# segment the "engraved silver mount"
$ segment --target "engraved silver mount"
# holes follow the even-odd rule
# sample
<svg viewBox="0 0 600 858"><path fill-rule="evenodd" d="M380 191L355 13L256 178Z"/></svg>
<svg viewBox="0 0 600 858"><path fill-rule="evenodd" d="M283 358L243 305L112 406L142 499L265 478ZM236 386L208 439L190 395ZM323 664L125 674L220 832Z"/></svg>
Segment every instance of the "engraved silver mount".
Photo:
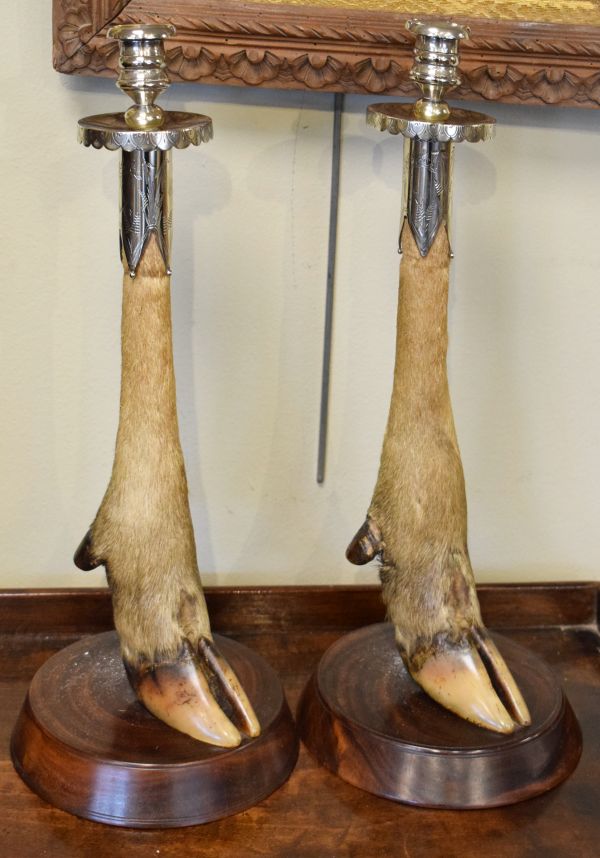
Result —
<svg viewBox="0 0 600 858"><path fill-rule="evenodd" d="M453 151L452 143L486 141L494 136L496 119L480 113L451 108L443 100L446 92L460 84L458 46L460 40L469 36L469 29L453 23L410 20L406 25L407 29L416 34L414 53L415 59L410 75L422 91L423 97L414 104L398 104L386 103L370 105L367 110L367 123L378 130L405 137L402 225L406 217L421 256L426 256L441 226L445 225L449 234L449 222Z"/></svg>
<svg viewBox="0 0 600 858"><path fill-rule="evenodd" d="M80 119L78 125L78 139L84 146L121 151L120 214L120 246L131 276L135 276L139 262L150 237L154 234L167 270L170 275L172 216L171 148L182 149L210 141L213 135L212 120L207 116L177 111L165 111L153 102L170 84L165 69L164 39L174 34L174 28L169 26L138 26L124 25L111 28L107 35L120 41L119 77L116 84L135 101L125 113L96 115Z"/></svg>

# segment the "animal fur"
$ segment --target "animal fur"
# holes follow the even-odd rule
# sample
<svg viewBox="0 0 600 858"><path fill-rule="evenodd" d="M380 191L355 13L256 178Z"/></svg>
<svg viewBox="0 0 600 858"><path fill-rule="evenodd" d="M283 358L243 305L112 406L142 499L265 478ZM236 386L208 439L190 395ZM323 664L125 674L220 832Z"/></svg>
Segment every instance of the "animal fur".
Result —
<svg viewBox="0 0 600 858"><path fill-rule="evenodd" d="M179 439L173 359L170 299L170 280L153 237L143 255L134 279L125 271L123 282L121 399L119 425L111 480L91 529L87 550L97 563L104 563L112 593L114 617L125 662L132 666L176 657L188 641L196 652L202 638L210 638L210 626L198 570L183 456Z"/></svg>
<svg viewBox="0 0 600 858"><path fill-rule="evenodd" d="M421 257L409 227L404 227L402 239L403 249L397 322L397 341L393 389L378 478L362 535L363 551L380 554L383 598L399 644L416 670L434 646L461 640L467 630L482 624L467 546L467 517L464 478L452 413L447 376L447 314L450 254L446 230L441 227L426 258Z"/></svg>

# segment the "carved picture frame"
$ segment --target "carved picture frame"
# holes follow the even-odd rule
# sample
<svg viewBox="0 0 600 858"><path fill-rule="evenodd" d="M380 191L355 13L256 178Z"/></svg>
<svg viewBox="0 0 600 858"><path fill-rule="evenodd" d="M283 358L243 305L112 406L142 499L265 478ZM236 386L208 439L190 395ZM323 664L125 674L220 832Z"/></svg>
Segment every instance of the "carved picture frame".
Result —
<svg viewBox="0 0 600 858"><path fill-rule="evenodd" d="M169 43L168 60L170 77L176 81L354 93L414 95L413 83L407 77L412 55L412 37L404 29L405 20L415 14L415 3L407 2L408 12L376 10L376 0L366 0L364 10L353 0L353 8L343 8L343 2L318 5L318 0L305 4L286 5L278 0L239 3L234 0L53 0L53 65L61 73L110 76L116 74L118 45L106 39L107 28L114 23L169 22L177 27L177 36ZM600 106L600 7L594 0L564 0L563 20L535 22L522 19L523 2L519 18L505 19L452 15L453 19L471 26L471 37L461 49L462 86L454 93L459 98L528 104L594 107ZM590 5L590 23L567 23L570 4L584 10ZM487 6L476 0L461 0L454 5L472 13ZM431 9L432 4L422 3L423 9ZM560 0L551 6L561 8Z"/></svg>

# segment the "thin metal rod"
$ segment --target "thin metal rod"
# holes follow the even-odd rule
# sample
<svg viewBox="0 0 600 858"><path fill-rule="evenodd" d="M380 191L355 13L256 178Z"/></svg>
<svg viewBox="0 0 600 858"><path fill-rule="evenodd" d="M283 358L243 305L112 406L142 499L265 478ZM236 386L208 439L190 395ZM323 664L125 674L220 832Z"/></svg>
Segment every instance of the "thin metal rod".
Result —
<svg viewBox="0 0 600 858"><path fill-rule="evenodd" d="M335 271L337 240L338 210L341 154L341 131L344 102L344 93L335 93L334 101L332 161L329 233L324 333L323 356L318 450L317 483L322 484L325 477L330 381Z"/></svg>

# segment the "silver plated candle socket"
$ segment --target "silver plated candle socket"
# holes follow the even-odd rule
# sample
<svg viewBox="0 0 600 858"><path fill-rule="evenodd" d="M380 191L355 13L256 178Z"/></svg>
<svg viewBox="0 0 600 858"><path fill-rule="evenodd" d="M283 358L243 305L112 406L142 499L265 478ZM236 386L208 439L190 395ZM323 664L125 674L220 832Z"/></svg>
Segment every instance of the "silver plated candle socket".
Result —
<svg viewBox="0 0 600 858"><path fill-rule="evenodd" d="M407 22L407 29L416 34L414 53L415 61L410 76L422 90L423 97L414 104L373 104L367 109L367 123L380 130L402 135L405 139L402 224L407 219L421 255L426 256L440 227L444 225L449 233L453 143L486 141L494 136L495 119L481 113L449 107L444 100L446 93L460 83L458 47L460 40L468 37L469 29L453 23L428 23L412 20Z"/></svg>
<svg viewBox="0 0 600 858"><path fill-rule="evenodd" d="M165 69L164 39L175 34L174 27L164 25L142 26L120 25L110 29L107 36L120 40L119 77L116 84L136 102L125 113L94 115L79 120L79 141L86 146L121 151L120 234L121 251L127 261L130 274L134 278L139 261L151 235L155 236L168 273L170 273L172 214L171 150L185 148L211 140L213 135L212 120L205 115L176 111L163 111L154 101L170 84Z"/></svg>

